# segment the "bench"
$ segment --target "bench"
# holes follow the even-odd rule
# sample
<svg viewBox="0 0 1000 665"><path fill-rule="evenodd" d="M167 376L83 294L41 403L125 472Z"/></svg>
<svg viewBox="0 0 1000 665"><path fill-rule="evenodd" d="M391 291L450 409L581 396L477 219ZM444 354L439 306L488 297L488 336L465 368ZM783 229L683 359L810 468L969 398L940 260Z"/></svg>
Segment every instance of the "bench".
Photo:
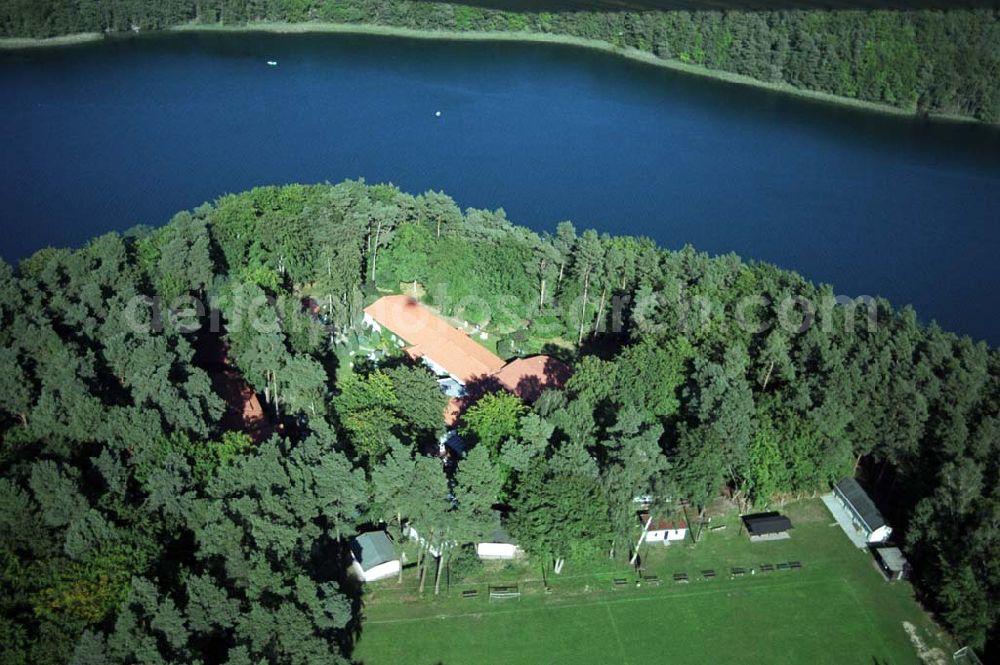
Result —
<svg viewBox="0 0 1000 665"><path fill-rule="evenodd" d="M470 590L466 590L461 592L461 598L470 598L477 597L479 592L475 589Z"/></svg>
<svg viewBox="0 0 1000 665"><path fill-rule="evenodd" d="M614 582L615 587L619 587L624 586L628 584L628 580L624 578L615 578L613 582Z"/></svg>
<svg viewBox="0 0 1000 665"><path fill-rule="evenodd" d="M683 572L673 573L673 581L680 583L685 583L689 582L687 573Z"/></svg>
<svg viewBox="0 0 1000 665"><path fill-rule="evenodd" d="M708 579L714 578L716 575L715 571L711 569L707 569L709 570L702 570L701 573L703 577L703 578Z"/></svg>
<svg viewBox="0 0 1000 665"><path fill-rule="evenodd" d="M789 570L790 568L789 564L787 563L778 563L776 567L778 571L779 570Z"/></svg>
<svg viewBox="0 0 1000 665"><path fill-rule="evenodd" d="M746 570L744 568L740 567L733 567L731 570L732 575L735 576L742 576L746 574Z"/></svg>
<svg viewBox="0 0 1000 665"><path fill-rule="evenodd" d="M760 568L762 572L771 572L774 570L774 566L771 564L762 564Z"/></svg>
<svg viewBox="0 0 1000 665"><path fill-rule="evenodd" d="M652 575L654 576L643 576L642 579L645 582L654 585L660 585L660 580L658 576Z"/></svg>
<svg viewBox="0 0 1000 665"><path fill-rule="evenodd" d="M498 601L510 599L515 599L520 600L521 594L517 585L505 585L501 586L488 586L489 596L489 600L492 604L494 600Z"/></svg>
<svg viewBox="0 0 1000 665"><path fill-rule="evenodd" d="M800 569L802 566L801 562L797 561L792 561L788 563L788 564L791 569Z"/></svg>

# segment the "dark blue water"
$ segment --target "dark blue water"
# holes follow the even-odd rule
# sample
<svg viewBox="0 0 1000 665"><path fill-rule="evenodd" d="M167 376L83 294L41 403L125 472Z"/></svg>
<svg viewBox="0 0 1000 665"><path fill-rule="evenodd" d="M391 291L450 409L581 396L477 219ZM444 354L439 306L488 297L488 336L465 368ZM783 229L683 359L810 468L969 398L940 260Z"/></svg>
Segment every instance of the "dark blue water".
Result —
<svg viewBox="0 0 1000 665"><path fill-rule="evenodd" d="M442 188L464 206L505 208L512 220L542 230L564 219L612 233L647 234L669 248L690 244L704 250L766 260L835 286L836 293L884 295L897 305L914 304L923 319L995 344L1000 340L1000 313L994 291L1000 280L1000 133L995 128L907 120L856 111L678 74L597 53L558 46L429 42L370 37L248 35L171 35L0 56L0 255L14 261L46 245L76 245L103 231L164 222L177 210L260 184L367 178L369 182L390 181L410 192Z"/></svg>

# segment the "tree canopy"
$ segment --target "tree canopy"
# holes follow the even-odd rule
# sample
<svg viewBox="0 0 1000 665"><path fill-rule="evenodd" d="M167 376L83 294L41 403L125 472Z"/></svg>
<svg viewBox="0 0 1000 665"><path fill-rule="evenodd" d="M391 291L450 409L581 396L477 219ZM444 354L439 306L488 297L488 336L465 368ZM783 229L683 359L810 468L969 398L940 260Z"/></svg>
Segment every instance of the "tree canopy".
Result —
<svg viewBox="0 0 1000 665"><path fill-rule="evenodd" d="M349 537L360 529L409 527L422 538L419 579L439 582L442 565L502 523L530 555L551 566L611 554L624 563L631 554L636 495L686 500L699 507L723 494L763 509L782 497L827 490L833 481L855 473L867 484L901 536L921 598L962 642L979 647L996 632L1000 578L995 565L1000 415L1000 355L985 345L920 323L911 309L894 310L886 301L821 307L811 326L782 326L782 303L792 297L824 304L833 293L768 264L658 248L646 239L611 237L563 225L543 236L512 224L501 211L459 210L443 193L413 197L393 187L347 182L334 185L268 187L228 196L177 216L162 228L105 235L76 250L46 249L12 267L0 264L0 654L5 663L103 662L348 662L358 621L356 587L348 575ZM433 373L401 351L401 341L365 328L360 306L398 288L403 278L455 286L447 294L428 290L423 299L447 317L463 307L453 294L474 295L487 323L564 360L575 372L563 389L545 389L532 405L494 387L464 409L461 428L469 452L449 465L435 457L446 401ZM734 325L752 296L754 325ZM188 312L192 297L206 304L202 316ZM713 304L711 316L692 316L704 301Z"/></svg>

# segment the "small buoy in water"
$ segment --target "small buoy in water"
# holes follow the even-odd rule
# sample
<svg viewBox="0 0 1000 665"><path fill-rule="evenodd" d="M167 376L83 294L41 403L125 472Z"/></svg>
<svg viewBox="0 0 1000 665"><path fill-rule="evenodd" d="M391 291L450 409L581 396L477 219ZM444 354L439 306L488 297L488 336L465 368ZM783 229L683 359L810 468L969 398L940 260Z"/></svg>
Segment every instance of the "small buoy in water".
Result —
<svg viewBox="0 0 1000 665"><path fill-rule="evenodd" d="M441 111L436 111L435 114L436 117L441 117Z"/></svg>
<svg viewBox="0 0 1000 665"><path fill-rule="evenodd" d="M267 63L267 65L272 66L277 66L278 62L274 60L268 60Z"/></svg>

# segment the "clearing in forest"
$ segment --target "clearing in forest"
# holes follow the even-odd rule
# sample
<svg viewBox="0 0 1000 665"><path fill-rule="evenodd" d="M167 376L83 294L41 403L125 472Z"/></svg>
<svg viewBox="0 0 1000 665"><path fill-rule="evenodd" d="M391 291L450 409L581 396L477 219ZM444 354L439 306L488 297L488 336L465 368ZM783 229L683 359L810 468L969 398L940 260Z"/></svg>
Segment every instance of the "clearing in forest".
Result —
<svg viewBox="0 0 1000 665"><path fill-rule="evenodd" d="M908 583L888 584L874 567L869 554L853 547L818 500L808 500L785 507L795 526L790 539L752 544L739 530L735 514L714 518L713 525L727 528L708 531L698 544L658 546L646 551L643 574L659 581L636 586L634 572L629 567L568 563L563 576L546 576L552 593L544 593L539 568L528 565L519 570L501 568L475 582L453 583L441 597L415 598L412 572L401 587L392 579L367 588L364 627L354 658L366 665L389 663L497 664L534 663L742 663L921 664L911 633L918 634L927 651L936 648L948 653L951 646L915 602ZM485 585L512 581L516 575L523 594L519 601L489 602ZM473 588L482 589L476 598L463 598L461 592ZM685 573L687 580L674 582L677 573ZM733 576L733 568L746 570Z"/></svg>

